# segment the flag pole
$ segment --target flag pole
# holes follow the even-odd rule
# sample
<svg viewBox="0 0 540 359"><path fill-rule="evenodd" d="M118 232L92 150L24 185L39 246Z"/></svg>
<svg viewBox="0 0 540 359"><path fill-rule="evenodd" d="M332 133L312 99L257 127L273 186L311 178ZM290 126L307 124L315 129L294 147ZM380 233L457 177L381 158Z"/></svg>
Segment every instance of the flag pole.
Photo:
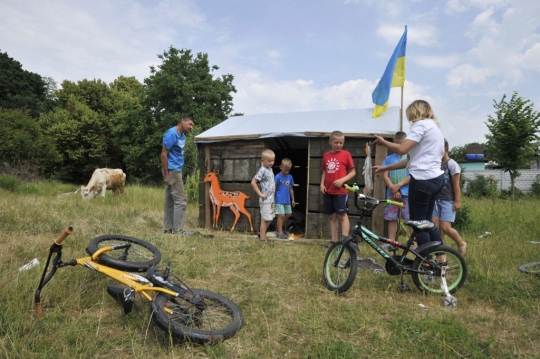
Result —
<svg viewBox="0 0 540 359"><path fill-rule="evenodd" d="M403 131L403 107L404 91L404 87L401 87L401 100L400 117L400 131Z"/></svg>

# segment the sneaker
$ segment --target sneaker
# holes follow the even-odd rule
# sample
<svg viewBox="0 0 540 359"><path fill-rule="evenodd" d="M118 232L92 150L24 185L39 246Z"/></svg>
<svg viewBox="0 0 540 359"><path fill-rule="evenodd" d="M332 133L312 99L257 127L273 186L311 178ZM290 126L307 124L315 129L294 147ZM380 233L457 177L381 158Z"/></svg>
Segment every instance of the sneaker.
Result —
<svg viewBox="0 0 540 359"><path fill-rule="evenodd" d="M163 232L165 234L171 234L173 233L172 230L173 229L164 229Z"/></svg>
<svg viewBox="0 0 540 359"><path fill-rule="evenodd" d="M280 239L286 239L288 238L286 233L282 232L284 233L277 234L277 238Z"/></svg>

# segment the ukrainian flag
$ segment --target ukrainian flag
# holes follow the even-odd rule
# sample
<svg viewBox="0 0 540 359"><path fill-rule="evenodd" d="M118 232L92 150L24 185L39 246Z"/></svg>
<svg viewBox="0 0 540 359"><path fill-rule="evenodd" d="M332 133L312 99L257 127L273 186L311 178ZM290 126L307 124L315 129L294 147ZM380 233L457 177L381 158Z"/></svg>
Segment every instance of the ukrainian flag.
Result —
<svg viewBox="0 0 540 359"><path fill-rule="evenodd" d="M404 87L406 63L405 58L406 53L407 31L407 26L405 26L405 30L387 65L383 75L372 94L372 100L375 105L372 117L374 118L382 116L380 115L387 110L390 91L391 87Z"/></svg>

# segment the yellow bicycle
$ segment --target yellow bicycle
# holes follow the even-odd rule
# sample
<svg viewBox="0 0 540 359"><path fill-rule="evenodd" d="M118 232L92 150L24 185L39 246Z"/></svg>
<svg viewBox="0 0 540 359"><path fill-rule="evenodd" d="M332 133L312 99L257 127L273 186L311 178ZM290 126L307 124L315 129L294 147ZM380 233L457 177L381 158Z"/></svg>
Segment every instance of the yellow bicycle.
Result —
<svg viewBox="0 0 540 359"><path fill-rule="evenodd" d="M243 317L240 308L228 298L206 290L190 288L175 275L170 272L170 262L163 268L156 266L161 260L161 252L150 243L136 238L120 235L102 235L91 240L86 250L89 256L66 261L62 261L62 243L73 230L69 226L51 245L47 261L38 287L35 293L35 311L38 318L43 318L42 304L40 298L41 290L52 279L58 268L79 265L99 272L121 283L123 285L109 285L107 291L122 307L125 314L131 313L136 295L140 295L144 302L151 302L152 319L157 326L175 338L200 343L210 343L223 341L235 335L243 325Z"/></svg>

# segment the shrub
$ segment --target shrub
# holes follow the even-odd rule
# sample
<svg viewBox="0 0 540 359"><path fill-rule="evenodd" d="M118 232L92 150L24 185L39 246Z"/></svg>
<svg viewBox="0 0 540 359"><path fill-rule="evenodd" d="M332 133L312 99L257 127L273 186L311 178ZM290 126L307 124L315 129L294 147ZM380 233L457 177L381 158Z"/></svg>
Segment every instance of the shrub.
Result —
<svg viewBox="0 0 540 359"><path fill-rule="evenodd" d="M197 170L194 175L190 175L186 176L185 185L186 194L189 202L197 202L199 198L199 181L200 175L199 170Z"/></svg>
<svg viewBox="0 0 540 359"><path fill-rule="evenodd" d="M537 175L535 180L532 184L531 189L531 194L534 196L539 196L540 198L540 174L538 175Z"/></svg>
<svg viewBox="0 0 540 359"><path fill-rule="evenodd" d="M16 177L12 175L0 174L0 188L12 192L16 192L19 186L19 181Z"/></svg>
<svg viewBox="0 0 540 359"><path fill-rule="evenodd" d="M467 204L463 203L461 209L456 212L456 217L453 226L458 230L462 230L469 226L472 222L472 218L470 212L470 208Z"/></svg>
<svg viewBox="0 0 540 359"><path fill-rule="evenodd" d="M467 180L467 190L465 193L466 196L479 198L480 197L494 197L498 195L498 181L493 178L492 176L488 177L481 175L476 174L474 179Z"/></svg>
<svg viewBox="0 0 540 359"><path fill-rule="evenodd" d="M501 193L501 198L506 199L508 199L512 197L512 194L511 189L506 189L508 190L502 190ZM515 187L514 188L514 199L526 197L525 196L525 195L519 188Z"/></svg>

